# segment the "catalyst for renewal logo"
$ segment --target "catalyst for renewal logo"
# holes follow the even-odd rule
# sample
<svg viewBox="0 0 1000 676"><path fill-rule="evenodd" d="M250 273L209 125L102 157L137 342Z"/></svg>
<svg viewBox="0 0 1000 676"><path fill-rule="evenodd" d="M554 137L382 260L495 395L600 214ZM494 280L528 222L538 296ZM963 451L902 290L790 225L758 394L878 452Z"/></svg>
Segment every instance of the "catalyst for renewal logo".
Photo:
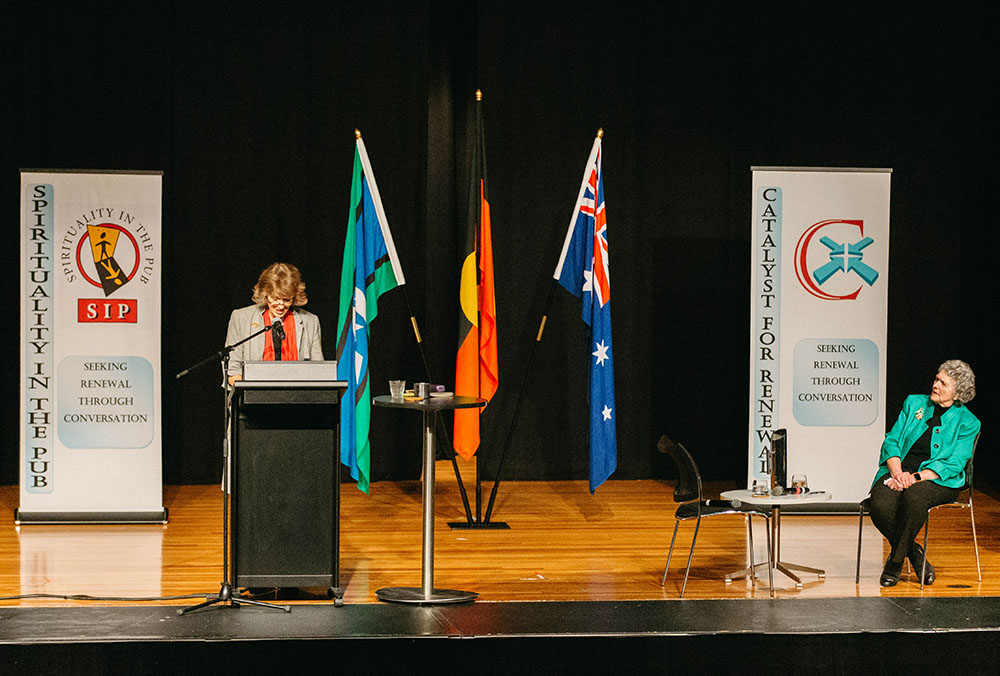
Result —
<svg viewBox="0 0 1000 676"><path fill-rule="evenodd" d="M804 289L812 295L823 300L855 300L863 287L859 285L854 290L850 291L858 278L869 286L873 286L879 275L878 271L863 262L864 250L875 241L870 237L864 236L864 220L847 220L833 219L819 222L809 227L797 241L794 259L796 277ZM815 237L827 228L832 228L841 235L836 239L832 236L823 235L817 240L826 250L813 247ZM862 238L853 243L847 237L856 226ZM821 264L816 264L825 252L827 260Z"/></svg>

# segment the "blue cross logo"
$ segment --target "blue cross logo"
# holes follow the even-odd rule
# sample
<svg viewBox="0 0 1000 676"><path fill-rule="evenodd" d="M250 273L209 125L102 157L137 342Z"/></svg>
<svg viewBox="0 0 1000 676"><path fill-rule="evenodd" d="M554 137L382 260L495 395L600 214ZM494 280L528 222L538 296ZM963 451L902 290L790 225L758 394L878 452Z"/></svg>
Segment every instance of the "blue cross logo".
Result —
<svg viewBox="0 0 1000 676"><path fill-rule="evenodd" d="M853 244L844 244L838 243L828 237L824 236L819 241L830 250L829 257L829 262L816 269L813 273L814 278L821 285L839 271L846 273L853 271L871 287L878 277L879 273L862 261L863 250L875 241L870 237L866 237Z"/></svg>

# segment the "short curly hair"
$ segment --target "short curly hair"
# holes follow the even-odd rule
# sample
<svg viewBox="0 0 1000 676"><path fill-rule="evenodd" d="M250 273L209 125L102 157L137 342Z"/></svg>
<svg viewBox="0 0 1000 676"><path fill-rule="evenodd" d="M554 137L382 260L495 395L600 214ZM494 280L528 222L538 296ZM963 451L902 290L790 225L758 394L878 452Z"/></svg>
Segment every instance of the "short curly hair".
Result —
<svg viewBox="0 0 1000 676"><path fill-rule="evenodd" d="M975 396L976 392L975 381L975 375L971 368L966 362L956 359L952 359L946 361L939 366L938 372L944 371L949 377L955 380L955 400L965 404L972 400Z"/></svg>
<svg viewBox="0 0 1000 676"><path fill-rule="evenodd" d="M276 297L293 299L292 305L296 307L304 306L307 302L307 297L305 291L306 285L302 282L299 270L293 265L285 263L277 262L264 269L253 289L253 302L258 305L263 306L267 304L267 296L271 295Z"/></svg>

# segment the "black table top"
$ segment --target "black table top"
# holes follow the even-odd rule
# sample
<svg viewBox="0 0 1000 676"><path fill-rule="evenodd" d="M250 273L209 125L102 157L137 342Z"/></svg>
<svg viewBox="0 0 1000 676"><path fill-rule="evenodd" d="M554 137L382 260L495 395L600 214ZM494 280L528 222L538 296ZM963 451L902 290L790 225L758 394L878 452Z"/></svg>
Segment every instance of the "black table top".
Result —
<svg viewBox="0 0 1000 676"><path fill-rule="evenodd" d="M405 398L401 400L393 398L389 395L381 395L373 398L373 404L377 406L396 408L402 408L426 411L436 411L463 408L475 408L482 407L486 404L486 400L475 397L464 396L434 397L424 400Z"/></svg>

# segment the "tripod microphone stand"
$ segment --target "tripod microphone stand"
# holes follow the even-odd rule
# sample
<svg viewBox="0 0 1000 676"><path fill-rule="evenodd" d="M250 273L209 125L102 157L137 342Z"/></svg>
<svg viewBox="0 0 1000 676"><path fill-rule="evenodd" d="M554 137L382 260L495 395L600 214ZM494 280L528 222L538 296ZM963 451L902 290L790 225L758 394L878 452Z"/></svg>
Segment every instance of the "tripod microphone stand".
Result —
<svg viewBox="0 0 1000 676"><path fill-rule="evenodd" d="M291 612L290 605L277 605L242 597L237 594L231 581L229 528L230 524L229 504L230 494L230 441L232 429L231 402L235 391L228 383L228 367L230 355L233 349L259 335L273 329L276 325L272 324L229 346L175 375L177 379L202 366L218 359L221 364L224 393L223 480L222 484L223 500L223 580L218 594L206 597L204 602L177 610L177 614L182 615L209 606L221 604L231 607L247 604Z"/></svg>

